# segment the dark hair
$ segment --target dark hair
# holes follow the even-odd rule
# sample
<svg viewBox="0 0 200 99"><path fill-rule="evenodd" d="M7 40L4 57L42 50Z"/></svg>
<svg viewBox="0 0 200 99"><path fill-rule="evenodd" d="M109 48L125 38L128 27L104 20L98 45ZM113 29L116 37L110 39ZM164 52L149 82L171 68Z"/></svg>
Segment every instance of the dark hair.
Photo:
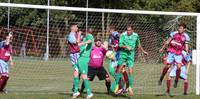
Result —
<svg viewBox="0 0 200 99"><path fill-rule="evenodd" d="M180 27L181 26L184 28L186 28L186 24L181 22L178 26Z"/></svg>
<svg viewBox="0 0 200 99"><path fill-rule="evenodd" d="M126 26L128 27L127 28L135 29L134 28L131 24L130 24Z"/></svg>
<svg viewBox="0 0 200 99"><path fill-rule="evenodd" d="M77 25L77 23L71 23L71 27Z"/></svg>
<svg viewBox="0 0 200 99"><path fill-rule="evenodd" d="M94 41L97 42L98 41L102 42L101 38L97 37L96 37Z"/></svg>
<svg viewBox="0 0 200 99"><path fill-rule="evenodd" d="M6 36L9 36L10 32L6 32Z"/></svg>

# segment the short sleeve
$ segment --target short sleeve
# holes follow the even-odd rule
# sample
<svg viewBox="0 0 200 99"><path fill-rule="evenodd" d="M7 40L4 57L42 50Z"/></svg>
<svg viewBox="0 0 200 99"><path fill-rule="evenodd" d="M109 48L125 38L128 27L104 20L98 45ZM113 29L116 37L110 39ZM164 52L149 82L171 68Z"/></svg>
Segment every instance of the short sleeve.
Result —
<svg viewBox="0 0 200 99"><path fill-rule="evenodd" d="M188 34L186 33L184 33L185 39L186 37L186 42L190 42L190 38Z"/></svg>
<svg viewBox="0 0 200 99"><path fill-rule="evenodd" d="M0 44L0 48L4 48L5 46L5 41L1 41Z"/></svg>
<svg viewBox="0 0 200 99"><path fill-rule="evenodd" d="M125 37L126 32L125 32L121 34L119 40L119 47L122 47L123 45L123 44Z"/></svg>
<svg viewBox="0 0 200 99"><path fill-rule="evenodd" d="M74 34L75 33L70 33L68 37L68 41L71 43L76 43L76 38Z"/></svg>
<svg viewBox="0 0 200 99"><path fill-rule="evenodd" d="M170 37L173 38L173 36L177 33L175 32L170 32Z"/></svg>
<svg viewBox="0 0 200 99"><path fill-rule="evenodd" d="M94 40L94 39L92 35L90 34L91 35L87 35L86 39L89 40L95 41Z"/></svg>
<svg viewBox="0 0 200 99"><path fill-rule="evenodd" d="M137 46L140 46L141 45L139 36L137 36L137 43L136 41Z"/></svg>
<svg viewBox="0 0 200 99"><path fill-rule="evenodd" d="M187 62L192 61L192 55L191 57L192 54L191 53L187 55L186 60Z"/></svg>

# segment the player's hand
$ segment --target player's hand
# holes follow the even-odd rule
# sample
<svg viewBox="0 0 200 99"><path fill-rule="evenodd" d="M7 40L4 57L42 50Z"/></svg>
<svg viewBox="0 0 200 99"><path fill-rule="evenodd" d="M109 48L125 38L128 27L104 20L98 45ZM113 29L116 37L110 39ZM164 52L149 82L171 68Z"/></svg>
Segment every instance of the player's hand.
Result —
<svg viewBox="0 0 200 99"><path fill-rule="evenodd" d="M115 56L113 59L112 57L112 61L115 61L116 60Z"/></svg>
<svg viewBox="0 0 200 99"><path fill-rule="evenodd" d="M162 48L158 51L161 53L163 53L163 49Z"/></svg>
<svg viewBox="0 0 200 99"><path fill-rule="evenodd" d="M78 31L78 36L80 36L83 32L82 31Z"/></svg>
<svg viewBox="0 0 200 99"><path fill-rule="evenodd" d="M143 53L146 55L148 55L148 52L144 51Z"/></svg>
<svg viewBox="0 0 200 99"><path fill-rule="evenodd" d="M117 47L118 47L118 44L112 46Z"/></svg>
<svg viewBox="0 0 200 99"><path fill-rule="evenodd" d="M129 52L131 49L131 47L126 47Z"/></svg>
<svg viewBox="0 0 200 99"><path fill-rule="evenodd" d="M85 44L84 42L80 42L82 43L78 43L78 46L81 46Z"/></svg>
<svg viewBox="0 0 200 99"><path fill-rule="evenodd" d="M186 74L190 73L188 72L190 71L186 70Z"/></svg>
<svg viewBox="0 0 200 99"><path fill-rule="evenodd" d="M15 64L12 62L10 62L10 66L13 66Z"/></svg>

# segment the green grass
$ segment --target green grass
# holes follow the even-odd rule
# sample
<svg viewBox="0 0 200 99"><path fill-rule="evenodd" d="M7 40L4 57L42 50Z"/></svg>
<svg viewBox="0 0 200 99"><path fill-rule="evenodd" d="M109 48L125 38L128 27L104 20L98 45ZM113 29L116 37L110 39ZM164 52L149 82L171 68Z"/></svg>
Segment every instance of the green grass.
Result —
<svg viewBox="0 0 200 99"><path fill-rule="evenodd" d="M10 68L10 77L7 88L9 94L5 95L0 95L0 99L62 99L71 98L72 78L73 78L72 74L72 70L71 66L69 62L64 60L57 60L45 61L33 59L26 59L22 60L22 59L15 58L16 64ZM145 99L149 98L164 99L170 98L166 96L162 96L165 91L165 82L163 82L162 86L158 86L157 83L160 73L160 71L163 66L160 64L154 64L136 63L134 70L134 81L133 88L134 94L133 99ZM183 81L180 81L179 85L177 89L172 88L172 92L175 96L172 98L181 99L198 98L192 93L195 93L195 67L191 66L189 77L189 96L182 96L183 88ZM115 97L105 94L106 90L104 83L104 81L99 81L96 77L95 81L90 83L92 91L95 94L94 99L113 99L117 97ZM127 99L125 98L131 98L127 95L119 97L121 98ZM108 61L103 65L107 68Z"/></svg>
<svg viewBox="0 0 200 99"><path fill-rule="evenodd" d="M158 95L149 95L147 94L148 95L143 94L145 95L135 95L131 97L127 96L123 95L125 96L120 96L116 97L108 95L106 95L102 93L95 93L95 97L94 95L93 99L199 99L199 96L191 95L185 96L181 95L171 96L173 97ZM71 99L71 95L66 93L62 93L48 94L22 94L18 93L20 94L14 94L0 95L0 98L3 99ZM81 97L78 99L83 99L86 97L84 96L85 97Z"/></svg>

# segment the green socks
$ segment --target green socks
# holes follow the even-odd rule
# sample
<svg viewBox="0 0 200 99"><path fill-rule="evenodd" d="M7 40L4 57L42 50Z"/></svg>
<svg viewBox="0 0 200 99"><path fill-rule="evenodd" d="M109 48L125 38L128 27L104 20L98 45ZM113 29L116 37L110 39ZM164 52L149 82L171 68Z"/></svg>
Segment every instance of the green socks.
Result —
<svg viewBox="0 0 200 99"><path fill-rule="evenodd" d="M79 84L79 78L78 77L74 77L74 82L73 80L74 88L74 93L77 93L78 92Z"/></svg>
<svg viewBox="0 0 200 99"><path fill-rule="evenodd" d="M133 78L132 74L128 74L129 86L132 87L133 83Z"/></svg>
<svg viewBox="0 0 200 99"><path fill-rule="evenodd" d="M91 93L90 85L88 79L85 79L84 82L85 87L87 94L88 95L92 94Z"/></svg>

